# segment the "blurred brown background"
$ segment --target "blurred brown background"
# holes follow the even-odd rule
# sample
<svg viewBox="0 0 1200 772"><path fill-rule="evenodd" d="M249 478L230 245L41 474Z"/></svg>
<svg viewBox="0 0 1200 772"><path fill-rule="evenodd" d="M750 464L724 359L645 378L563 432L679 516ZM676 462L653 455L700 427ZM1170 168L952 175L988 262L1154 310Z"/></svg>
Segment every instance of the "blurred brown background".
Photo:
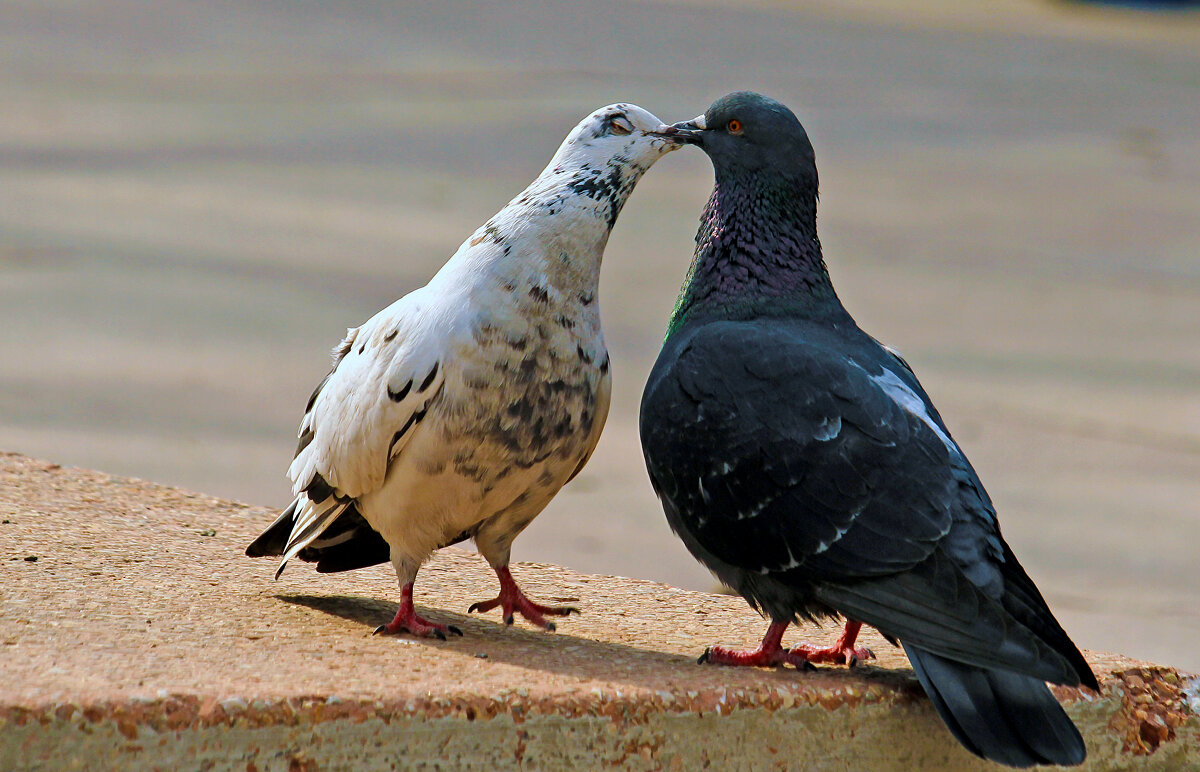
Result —
<svg viewBox="0 0 1200 772"><path fill-rule="evenodd" d="M726 91L751 87L791 104L814 138L822 178L821 225L828 263L846 305L866 329L906 354L990 489L1009 540L1077 643L1200 669L1200 165L1200 18L1024 0L996 0L981 11L944 0L825 2L398 3L394 2L70 2L7 0L0 15L0 448L274 506L288 502L287 468L302 407L344 330L425 281L469 233L532 179L581 116L610 101L632 100L670 121L693 117ZM636 405L684 271L712 172L703 154L687 149L667 157L646 178L618 222L605 262L601 297L617 386L607 432L591 464L516 544L515 556L706 589L714 584L669 532L646 481L636 437Z"/></svg>

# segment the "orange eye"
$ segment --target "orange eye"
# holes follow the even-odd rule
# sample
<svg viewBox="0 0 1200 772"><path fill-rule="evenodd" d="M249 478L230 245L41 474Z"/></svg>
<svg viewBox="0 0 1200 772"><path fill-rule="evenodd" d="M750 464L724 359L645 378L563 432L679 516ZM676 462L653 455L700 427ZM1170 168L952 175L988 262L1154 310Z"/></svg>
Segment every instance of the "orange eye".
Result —
<svg viewBox="0 0 1200 772"><path fill-rule="evenodd" d="M727 125L727 129L731 134L738 135L742 134L743 130L742 123L736 119L731 119Z"/></svg>

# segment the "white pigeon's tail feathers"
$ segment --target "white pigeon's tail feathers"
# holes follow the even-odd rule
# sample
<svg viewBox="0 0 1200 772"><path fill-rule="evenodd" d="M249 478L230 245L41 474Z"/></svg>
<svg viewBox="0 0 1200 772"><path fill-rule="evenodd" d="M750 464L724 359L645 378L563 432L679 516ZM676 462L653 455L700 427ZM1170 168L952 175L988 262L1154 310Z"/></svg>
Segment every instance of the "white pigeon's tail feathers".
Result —
<svg viewBox="0 0 1200 772"><path fill-rule="evenodd" d="M362 516L354 504L347 503L345 510L330 519L330 525L292 556L317 564L317 572L324 573L346 571L390 561L390 547ZM307 496L303 494L296 498L246 550L249 557L282 556L287 552L295 526L295 512L307 501ZM469 534L465 534L460 538L469 538Z"/></svg>
<svg viewBox="0 0 1200 772"><path fill-rule="evenodd" d="M324 531L330 527L352 502L352 500L331 495L317 501L310 500L307 493L300 493L289 509L293 514L293 523L288 540L282 552L281 561L275 575L276 580L280 576L288 561L321 535Z"/></svg>
<svg viewBox="0 0 1200 772"><path fill-rule="evenodd" d="M250 557L277 556L283 554L292 530L295 510L300 499L296 498L275 520L275 521L247 547L245 554Z"/></svg>

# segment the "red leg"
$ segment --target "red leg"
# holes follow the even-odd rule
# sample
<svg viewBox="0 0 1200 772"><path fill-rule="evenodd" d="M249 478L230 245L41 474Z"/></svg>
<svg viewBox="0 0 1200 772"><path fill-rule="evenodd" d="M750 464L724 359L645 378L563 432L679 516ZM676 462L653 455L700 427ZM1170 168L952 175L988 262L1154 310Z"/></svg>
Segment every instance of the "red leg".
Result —
<svg viewBox="0 0 1200 772"><path fill-rule="evenodd" d="M566 616L572 613L579 613L575 607L560 607L546 606L530 601L516 583L506 565L495 569L500 583L500 591L498 597L490 600L475 603L470 606L468 613L489 611L497 607L501 607L505 624L510 626L514 621L514 612L519 613L529 621L549 631L557 629L554 623L545 619L544 615Z"/></svg>
<svg viewBox="0 0 1200 772"><path fill-rule="evenodd" d="M864 647L854 648L853 645L862 623L848 622L842 635L832 647L824 648L802 645L789 650L781 647L781 640L790 622L776 622L771 623L758 649L751 651L737 651L715 646L708 649L699 659L699 663L744 666L768 667L789 664L805 669L812 669L812 662L844 662L852 666L862 659L874 658L874 654Z"/></svg>
<svg viewBox="0 0 1200 772"><path fill-rule="evenodd" d="M428 621L417 615L414 609L412 598L414 584L410 582L403 586L401 603L393 620L385 625L381 625L374 630L374 634L394 634L405 632L424 637L435 637L445 641L447 634L462 636L461 630L455 626L438 624Z"/></svg>
<svg viewBox="0 0 1200 772"><path fill-rule="evenodd" d="M809 644L802 644L794 647L791 651L805 657L809 662L820 663L846 664L851 667L855 666L859 661L876 658L870 648L853 646L861 627L861 623L856 621L847 621L843 633L831 647L819 647Z"/></svg>

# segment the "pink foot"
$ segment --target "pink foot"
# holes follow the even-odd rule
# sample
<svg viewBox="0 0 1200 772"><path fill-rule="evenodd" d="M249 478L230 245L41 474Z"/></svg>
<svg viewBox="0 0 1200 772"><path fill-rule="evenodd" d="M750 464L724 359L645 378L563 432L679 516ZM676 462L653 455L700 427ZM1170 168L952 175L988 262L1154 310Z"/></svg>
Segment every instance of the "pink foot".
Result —
<svg viewBox="0 0 1200 772"><path fill-rule="evenodd" d="M698 664L712 664L736 666L771 667L789 663L801 669L815 669L802 655L798 656L780 646L782 637L790 622L772 622L768 629L760 646L753 651L739 651L717 646L709 647L698 660Z"/></svg>
<svg viewBox="0 0 1200 772"><path fill-rule="evenodd" d="M514 621L514 612L519 613L529 621L549 631L553 631L557 628L553 622L546 620L544 615L566 616L572 613L579 613L578 609L571 607L556 607L537 604L528 599L516 583L506 565L495 569L500 583L500 591L497 598L472 604L468 609L468 613L489 611L497 607L501 607L505 624L512 625Z"/></svg>
<svg viewBox="0 0 1200 772"><path fill-rule="evenodd" d="M819 647L809 644L801 644L791 649L791 653L797 653L811 663L821 663L844 664L854 668L860 661L876 658L874 654L869 648L853 646L861 627L861 623L848 621L842 634L833 645L826 647Z"/></svg>
<svg viewBox="0 0 1200 772"><path fill-rule="evenodd" d="M854 666L861 660L874 658L874 654L867 648L853 646L862 623L848 622L842 635L832 647L823 648L807 645L800 645L789 650L781 647L782 637L788 626L789 622L772 622L758 648L751 651L738 651L715 646L706 650L697 661L701 664L718 664L723 665L769 667L790 664L801 669L814 669L813 662L845 663Z"/></svg>
<svg viewBox="0 0 1200 772"><path fill-rule="evenodd" d="M402 597L400 605L393 620L389 623L376 628L373 634L394 634L405 632L424 637L435 637L441 640L446 640L447 634L462 636L461 629L451 625L443 625L427 621L416 614L412 603L413 583L409 582L402 589Z"/></svg>

